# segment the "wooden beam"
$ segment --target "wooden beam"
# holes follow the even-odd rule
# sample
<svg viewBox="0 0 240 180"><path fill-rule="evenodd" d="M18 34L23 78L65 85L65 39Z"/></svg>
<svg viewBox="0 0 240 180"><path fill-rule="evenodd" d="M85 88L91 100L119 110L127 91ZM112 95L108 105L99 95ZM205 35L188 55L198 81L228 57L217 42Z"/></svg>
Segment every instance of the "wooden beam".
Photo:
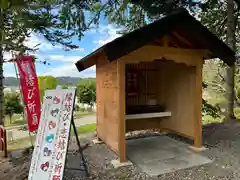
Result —
<svg viewBox="0 0 240 180"><path fill-rule="evenodd" d="M122 60L128 63L133 63L146 62L153 61L157 59L162 60L160 59L164 58L168 60L172 60L176 62L177 63L183 63L190 66L195 66L203 63L203 60L200 60L200 62L196 61L196 59L202 59L202 57L206 57L209 52L206 50L185 49L180 48L164 47L163 47L151 45L146 45L133 52L128 54L128 55L122 57L118 60Z"/></svg>
<svg viewBox="0 0 240 180"><path fill-rule="evenodd" d="M202 67L203 69L202 65L200 65L196 67L196 75L195 82L196 86L195 93L195 115L194 132L194 146L197 148L201 148L202 146Z"/></svg>
<svg viewBox="0 0 240 180"><path fill-rule="evenodd" d="M87 69L92 66L96 65L99 59L101 60L105 59L105 55L103 51L99 51L96 55L93 56L89 56L91 57L84 59L85 60L81 61L81 65L85 68L83 69Z"/></svg>
<svg viewBox="0 0 240 180"><path fill-rule="evenodd" d="M169 36L165 35L164 37L163 35L162 42L164 43L162 43L164 47L168 47L169 45Z"/></svg>
<svg viewBox="0 0 240 180"><path fill-rule="evenodd" d="M192 43L184 38L176 32L173 32L172 34L181 41L186 44L190 46L191 48L193 46Z"/></svg>
<svg viewBox="0 0 240 180"><path fill-rule="evenodd" d="M173 40L172 41L172 37L170 37L170 44L172 44L178 48L180 48L179 44L177 43Z"/></svg>
<svg viewBox="0 0 240 180"><path fill-rule="evenodd" d="M118 143L119 161L122 162L126 162L126 147L125 130L126 132L125 123L125 108L126 104L125 99L126 99L125 92L125 62L121 61L118 61L117 64L117 68L118 86Z"/></svg>

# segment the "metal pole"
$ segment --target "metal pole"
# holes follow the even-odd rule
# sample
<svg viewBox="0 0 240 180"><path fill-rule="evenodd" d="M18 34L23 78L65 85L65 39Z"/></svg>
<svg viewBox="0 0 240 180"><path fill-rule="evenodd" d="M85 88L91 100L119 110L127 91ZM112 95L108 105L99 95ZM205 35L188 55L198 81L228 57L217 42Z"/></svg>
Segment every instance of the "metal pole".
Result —
<svg viewBox="0 0 240 180"><path fill-rule="evenodd" d="M3 15L3 10L4 9L0 8L0 125L4 125L4 96L3 98L4 94L3 79L4 78L3 75L3 45L4 37L3 22L4 24Z"/></svg>
<svg viewBox="0 0 240 180"><path fill-rule="evenodd" d="M81 146L80 141L79 139L77 130L75 124L73 116L71 122L71 123L73 127L74 133L76 137L77 144L79 149L79 152L81 156L85 172L87 177L89 177L89 175L87 163L84 156L83 151L86 147L88 147L88 144L85 145L87 146L82 147Z"/></svg>
<svg viewBox="0 0 240 180"><path fill-rule="evenodd" d="M16 64L15 63L17 62L13 61L15 71L18 84L20 92L21 101L22 101L24 107L23 118L24 119L28 120L27 119L25 108L25 104L23 96L21 87L19 81L18 70L17 72ZM30 142L33 149L34 147L32 137L30 132L28 131L29 136L30 140Z"/></svg>

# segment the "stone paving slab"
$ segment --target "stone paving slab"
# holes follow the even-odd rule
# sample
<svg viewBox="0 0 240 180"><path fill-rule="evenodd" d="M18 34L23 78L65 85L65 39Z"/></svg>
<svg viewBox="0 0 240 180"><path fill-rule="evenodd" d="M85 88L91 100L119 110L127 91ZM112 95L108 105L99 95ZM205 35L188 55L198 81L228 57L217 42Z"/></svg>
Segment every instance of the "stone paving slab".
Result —
<svg viewBox="0 0 240 180"><path fill-rule="evenodd" d="M177 170L189 168L194 166L198 166L204 164L211 163L211 160L197 153L190 150L188 145L176 140L170 138L166 136L160 136L156 137L152 137L127 141L127 155L130 160L138 167L144 172L151 176L156 176L167 173L177 171Z"/></svg>

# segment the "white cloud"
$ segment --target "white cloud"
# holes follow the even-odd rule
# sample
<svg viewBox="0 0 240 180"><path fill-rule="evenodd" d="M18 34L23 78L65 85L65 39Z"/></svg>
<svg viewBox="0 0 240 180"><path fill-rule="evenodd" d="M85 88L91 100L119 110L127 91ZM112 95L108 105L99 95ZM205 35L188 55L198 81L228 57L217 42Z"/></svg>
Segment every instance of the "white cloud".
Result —
<svg viewBox="0 0 240 180"><path fill-rule="evenodd" d="M40 36L33 34L24 42L24 45L30 47L28 48L33 48L37 46L37 47L37 48L41 49L45 48L43 49L51 49L54 47L51 44L45 41ZM36 45L40 45L38 46Z"/></svg>
<svg viewBox="0 0 240 180"><path fill-rule="evenodd" d="M35 48L33 47L37 48L34 46L38 46L37 47L40 51L43 50L64 50L64 47L62 45L58 44L54 45L49 42L42 36L34 34L33 34L23 43L30 48ZM85 49L81 47L78 47L80 48L74 49L71 51L75 51L84 52L85 50Z"/></svg>
<svg viewBox="0 0 240 180"><path fill-rule="evenodd" d="M89 68L84 71L80 72L77 69L75 65L76 64L65 64L65 65L58 67L50 69L47 73L43 74L46 75L51 75L56 77L60 76L64 76L79 77L83 78L90 77L96 77L96 71L95 66Z"/></svg>
<svg viewBox="0 0 240 180"><path fill-rule="evenodd" d="M118 31L122 29L121 28L113 26L114 25L109 24L109 25L102 26L98 26L100 27L96 29L95 28L95 32L99 34L99 40L94 40L93 43L97 44L97 47L102 46L107 43L110 42L115 39L121 36L122 35L118 34ZM94 31L90 32L93 33Z"/></svg>
<svg viewBox="0 0 240 180"><path fill-rule="evenodd" d="M86 49L80 47L76 49L72 49L70 52L74 51L75 52L84 52L85 50Z"/></svg>
<svg viewBox="0 0 240 180"><path fill-rule="evenodd" d="M82 60L82 56L71 56L57 55L50 55L48 56L44 59L48 59L54 61L70 62L73 62L74 63L80 60L81 58Z"/></svg>
<svg viewBox="0 0 240 180"><path fill-rule="evenodd" d="M4 52L3 55L4 60L8 61L9 60L13 58L11 57L13 57L11 52Z"/></svg>

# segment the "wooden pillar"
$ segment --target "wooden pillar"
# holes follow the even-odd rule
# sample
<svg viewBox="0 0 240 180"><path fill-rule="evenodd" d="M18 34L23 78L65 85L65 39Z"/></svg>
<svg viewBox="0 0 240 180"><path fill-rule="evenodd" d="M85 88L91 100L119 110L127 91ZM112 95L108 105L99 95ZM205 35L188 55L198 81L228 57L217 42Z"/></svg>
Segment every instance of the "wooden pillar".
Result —
<svg viewBox="0 0 240 180"><path fill-rule="evenodd" d="M194 126L195 131L194 136L194 146L197 148L201 148L202 146L202 71L203 65L201 60L200 62L202 63L196 66L195 86L196 84L195 95L195 121Z"/></svg>
<svg viewBox="0 0 240 180"><path fill-rule="evenodd" d="M169 36L165 35L164 37L163 35L162 42L163 40L163 45L164 47L168 47L169 43Z"/></svg>
<svg viewBox="0 0 240 180"><path fill-rule="evenodd" d="M100 109L99 107L100 101L99 103L100 97L101 83L100 80L102 79L98 76L100 76L99 69L98 61L96 61L96 128L97 138L100 142L101 140L98 135L99 119L100 112L99 109Z"/></svg>
<svg viewBox="0 0 240 180"><path fill-rule="evenodd" d="M118 86L118 129L118 143L119 161L122 162L126 162L126 148L125 129L125 108L126 104L125 95L125 62L120 60L117 62L117 66Z"/></svg>

